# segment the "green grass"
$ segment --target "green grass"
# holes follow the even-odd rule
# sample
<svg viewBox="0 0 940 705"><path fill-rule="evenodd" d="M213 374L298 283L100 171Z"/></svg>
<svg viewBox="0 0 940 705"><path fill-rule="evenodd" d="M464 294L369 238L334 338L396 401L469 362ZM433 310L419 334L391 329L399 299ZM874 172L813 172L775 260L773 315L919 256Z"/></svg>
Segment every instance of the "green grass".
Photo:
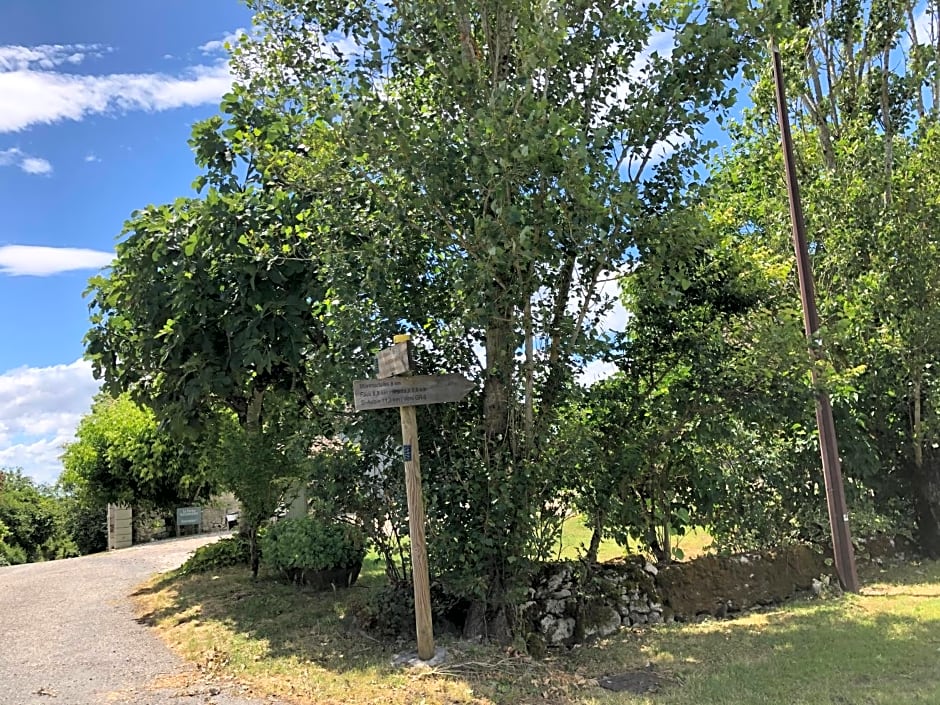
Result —
<svg viewBox="0 0 940 705"><path fill-rule="evenodd" d="M562 531L556 546L555 555L563 559L573 560L585 554L593 532L585 526L583 519L579 514L566 519L562 527ZM712 542L711 537L704 528L697 527L685 535L673 537L673 545L682 550L684 559L690 559L704 554ZM598 553L598 561L603 562L626 556L627 552L613 540L607 539L601 543ZM629 545L630 552L635 553L639 550L636 543L631 541Z"/></svg>
<svg viewBox="0 0 940 705"><path fill-rule="evenodd" d="M762 703L844 705L935 705L940 699L940 563L932 562L868 574L863 593L837 599L804 601L737 619L624 631L604 641L534 660L510 650L439 639L450 650L447 664L435 670L403 671L389 665L393 654L414 646L406 643L383 643L355 628L351 617L383 579L378 561L368 559L360 584L347 591L312 593L268 578L253 582L242 567L209 574L156 580L137 593L142 620L155 626L164 639L199 667L203 676L235 677L257 693L284 696L298 703L428 703L540 703L682 705L740 705ZM596 678L647 667L649 663L662 681L659 693L640 695L607 692L598 687Z"/></svg>
<svg viewBox="0 0 940 705"><path fill-rule="evenodd" d="M632 645L619 638L608 645L601 665L592 674L609 668L611 660L638 665L636 655L653 663L667 676L668 686L656 697L591 696L578 701L586 703L655 703L666 705L770 703L805 704L889 704L940 703L940 572L933 566L933 584L889 597L872 595L852 596L834 601L797 603L769 613L752 615L738 620L669 627L640 634Z"/></svg>

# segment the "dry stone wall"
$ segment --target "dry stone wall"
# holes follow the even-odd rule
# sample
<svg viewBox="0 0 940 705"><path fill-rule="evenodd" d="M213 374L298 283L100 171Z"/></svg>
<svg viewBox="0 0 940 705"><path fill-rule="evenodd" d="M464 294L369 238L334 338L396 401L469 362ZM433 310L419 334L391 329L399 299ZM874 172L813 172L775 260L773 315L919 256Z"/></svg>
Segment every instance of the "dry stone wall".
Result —
<svg viewBox="0 0 940 705"><path fill-rule="evenodd" d="M802 546L770 553L723 557L709 556L660 568L643 559L589 566L576 562L547 564L538 571L528 591L528 599L521 607L521 614L528 628L530 648L537 652L544 647L567 646L612 634L621 628L657 624L667 621L692 619L700 615L723 616L760 605L775 604L812 589L814 580L831 571L822 555Z"/></svg>

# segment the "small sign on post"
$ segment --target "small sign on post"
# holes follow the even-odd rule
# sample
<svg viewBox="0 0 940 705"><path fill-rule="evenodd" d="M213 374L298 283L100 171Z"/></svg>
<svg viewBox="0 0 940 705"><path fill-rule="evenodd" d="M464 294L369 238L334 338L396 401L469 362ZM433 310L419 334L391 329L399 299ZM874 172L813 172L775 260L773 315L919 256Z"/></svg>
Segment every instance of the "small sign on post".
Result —
<svg viewBox="0 0 940 705"><path fill-rule="evenodd" d="M378 369L377 378L383 379L406 373L411 369L410 358L411 360L411 344L408 340L401 342L396 342L392 347L381 350L377 356Z"/></svg>
<svg viewBox="0 0 940 705"><path fill-rule="evenodd" d="M397 377L410 371L410 335L397 335L394 340L394 345L378 354L378 379L354 381L354 405L357 411L399 407L402 429L407 500L409 512L409 528L414 589L418 657L427 662L434 656L434 643L430 601L429 576L425 530L425 514L421 483L417 423L415 406L459 401L474 387L473 383L457 374Z"/></svg>

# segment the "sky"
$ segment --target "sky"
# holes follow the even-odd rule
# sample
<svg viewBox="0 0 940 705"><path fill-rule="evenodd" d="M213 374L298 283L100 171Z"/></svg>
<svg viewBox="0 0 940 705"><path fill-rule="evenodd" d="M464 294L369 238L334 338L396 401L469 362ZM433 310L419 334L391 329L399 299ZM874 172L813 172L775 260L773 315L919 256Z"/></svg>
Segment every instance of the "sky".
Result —
<svg viewBox="0 0 940 705"><path fill-rule="evenodd" d="M216 114L219 100L231 85L224 42L251 25L250 11L237 0L0 0L0 467L19 467L40 482L54 482L61 470L60 454L99 387L83 354L83 337L89 326L85 290L88 278L110 262L122 226L133 210L186 195L197 172L187 141L193 123ZM581 376L588 383L612 373L610 364L594 360ZM607 316L610 330L622 329L628 314L619 304ZM670 36L659 37L649 49L668 50ZM616 283L606 282L605 294L616 296ZM918 24L926 22L922 3L918 9Z"/></svg>
<svg viewBox="0 0 940 705"><path fill-rule="evenodd" d="M187 141L192 123L216 114L219 101L231 84L224 42L251 25L251 13L237 0L0 0L0 467L18 467L41 483L53 483L61 472L60 455L99 388L83 355L83 336L89 328L87 302L82 296L89 278L110 262L122 225L133 211L152 203L164 203L186 194L197 173ZM583 372L585 382L611 374L610 364L595 361ZM626 313L619 304L607 317L612 328L622 328ZM611 295L616 285L605 283Z"/></svg>
<svg viewBox="0 0 940 705"><path fill-rule="evenodd" d="M250 27L251 13L237 0L0 0L0 467L19 467L40 482L53 482L61 470L62 445L72 439L77 420L87 412L98 385L84 361L82 339L89 326L87 304L82 295L89 277L111 260L116 239L132 211L152 203L164 203L186 194L197 172L187 141L192 123L216 114L219 101L231 84L223 42L241 28Z"/></svg>

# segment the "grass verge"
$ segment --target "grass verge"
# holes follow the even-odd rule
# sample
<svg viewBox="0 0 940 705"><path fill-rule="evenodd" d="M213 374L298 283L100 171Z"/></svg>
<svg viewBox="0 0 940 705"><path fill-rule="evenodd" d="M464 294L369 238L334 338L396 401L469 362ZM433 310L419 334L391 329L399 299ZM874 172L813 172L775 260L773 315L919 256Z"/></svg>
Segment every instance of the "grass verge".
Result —
<svg viewBox="0 0 940 705"><path fill-rule="evenodd" d="M743 705L753 703L849 705L907 705L940 703L940 563L913 564L869 575L863 593L838 599L803 601L736 619L623 631L604 641L561 652L539 661L499 648L442 640L450 653L447 662L437 669L403 670L390 666L392 656L414 644L381 642L355 628L351 617L383 579L379 562L368 558L360 583L350 590L317 594L268 578L253 582L244 567L185 577L162 576L136 592L138 612L176 650L208 676L236 678L257 694L274 695L300 703L347 704L541 703L683 705ZM614 693L598 687L598 679L627 672L650 673L656 692Z"/></svg>

